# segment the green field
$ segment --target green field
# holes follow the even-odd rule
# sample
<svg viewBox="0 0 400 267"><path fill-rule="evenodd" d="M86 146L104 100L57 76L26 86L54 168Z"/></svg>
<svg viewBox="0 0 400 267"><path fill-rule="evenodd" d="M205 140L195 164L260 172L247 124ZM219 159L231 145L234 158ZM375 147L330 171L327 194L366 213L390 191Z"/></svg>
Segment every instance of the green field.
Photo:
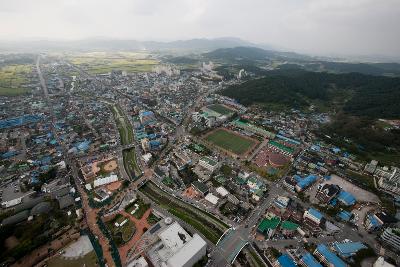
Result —
<svg viewBox="0 0 400 267"><path fill-rule="evenodd" d="M144 194L158 205L177 217L183 221L190 225L204 235L207 239L216 244L221 235L228 229L228 225L221 221L217 218L210 214L201 210L178 199L174 197L163 191L159 188L152 182L148 182L139 189Z"/></svg>
<svg viewBox="0 0 400 267"><path fill-rule="evenodd" d="M209 134L205 139L209 142L213 143L217 146L234 153L238 155L242 155L243 154L251 148L256 142L256 141L248 139L237 134L231 132L224 129L217 129L217 130Z"/></svg>
<svg viewBox="0 0 400 267"><path fill-rule="evenodd" d="M123 52L116 52L112 53L102 52L94 52L90 53L83 53L73 54L66 56L71 63L80 67L92 74L99 74L108 73L114 70L118 70L125 71L129 73L138 72L147 72L152 71L153 67L159 64L158 61L150 57L150 55L145 53Z"/></svg>
<svg viewBox="0 0 400 267"><path fill-rule="evenodd" d="M97 258L95 252L93 251L80 258L76 259L65 259L58 256L51 259L47 262L47 266L52 267L83 267L81 266L92 267L99 266L97 262Z"/></svg>
<svg viewBox="0 0 400 267"><path fill-rule="evenodd" d="M30 91L29 89L23 87L23 85L29 83L28 75L32 73L33 66L29 64L21 64L17 65L8 65L0 68L0 95L10 96L14 96L24 94Z"/></svg>
<svg viewBox="0 0 400 267"><path fill-rule="evenodd" d="M0 95L5 96L15 96L25 94L29 92L31 90L24 88L6 88L0 87Z"/></svg>
<svg viewBox="0 0 400 267"><path fill-rule="evenodd" d="M230 109L224 105L218 104L215 104L207 106L207 108L216 112L223 115L226 115L234 112L234 110Z"/></svg>
<svg viewBox="0 0 400 267"><path fill-rule="evenodd" d="M124 244L130 240L134 234L136 230L135 225L130 219L119 214L117 214L117 216L112 220L106 223L106 225L111 234L113 239L117 246ZM125 220L128 220L124 225L119 227L115 226L115 222L121 223Z"/></svg>

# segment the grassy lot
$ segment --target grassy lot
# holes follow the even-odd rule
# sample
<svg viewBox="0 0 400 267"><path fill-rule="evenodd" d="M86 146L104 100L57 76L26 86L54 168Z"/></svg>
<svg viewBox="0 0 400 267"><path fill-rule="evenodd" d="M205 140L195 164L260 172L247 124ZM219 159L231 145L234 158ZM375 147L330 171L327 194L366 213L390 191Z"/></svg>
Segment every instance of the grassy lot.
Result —
<svg viewBox="0 0 400 267"><path fill-rule="evenodd" d="M25 94L29 92L31 90L24 88L6 88L0 87L0 95L3 96L15 96Z"/></svg>
<svg viewBox="0 0 400 267"><path fill-rule="evenodd" d="M160 222L160 218L155 215L151 212L148 217L147 220L147 222L151 225L152 225L158 222L159 220Z"/></svg>
<svg viewBox="0 0 400 267"><path fill-rule="evenodd" d="M356 184L363 188L364 188L369 191L373 192L377 191L375 187L373 178L372 176L360 174L356 172L350 170L346 170L346 172L345 172L349 178L353 180Z"/></svg>
<svg viewBox="0 0 400 267"><path fill-rule="evenodd" d="M24 94L30 91L29 89L23 87L23 85L29 83L28 77L27 76L31 74L33 69L33 65L27 64L21 64L17 65L8 65L0 68L0 95L11 96L19 95Z"/></svg>
<svg viewBox="0 0 400 267"><path fill-rule="evenodd" d="M158 65L160 63L156 60L151 58L149 54L144 53L124 52L116 52L112 53L104 52L93 52L91 53L82 53L69 55L68 58L70 62L84 69L90 73L95 74L109 73L113 70L120 70L125 71L129 73L138 72L147 72L152 70L154 66Z"/></svg>
<svg viewBox="0 0 400 267"><path fill-rule="evenodd" d="M136 229L134 223L128 218L118 214L114 219L106 223L107 227L109 230L116 245L119 246L127 242L131 239L134 234ZM115 226L115 222L122 223L122 222L127 219L128 220L124 225L119 227Z"/></svg>
<svg viewBox="0 0 400 267"><path fill-rule="evenodd" d="M160 206L168 211L180 219L184 221L192 226L200 232L209 240L215 244L223 233L229 226L212 215L195 207L184 202L174 197L163 191L159 188L152 182L149 182L142 186L139 190L156 203Z"/></svg>
<svg viewBox="0 0 400 267"><path fill-rule="evenodd" d="M233 110L229 108L224 105L218 104L214 104L212 105L207 106L207 108L212 110L220 114L225 115L235 112Z"/></svg>
<svg viewBox="0 0 400 267"><path fill-rule="evenodd" d="M47 266L50 267L80 267L84 266L89 267L93 267L98 266L97 259L96 255L94 251L93 251L80 258L76 259L65 259L60 256L55 257L48 261Z"/></svg>
<svg viewBox="0 0 400 267"><path fill-rule="evenodd" d="M238 155L242 155L243 154L255 144L255 141L245 138L237 134L231 132L224 129L217 129L217 130L208 135L206 138L207 141L212 143L224 149L232 152Z"/></svg>
<svg viewBox="0 0 400 267"><path fill-rule="evenodd" d="M150 208L150 204L144 203L142 199L138 199L138 200L128 205L125 209L126 212L130 213L136 209L136 210L135 213L132 214L135 218L140 219L141 219L146 211ZM138 206L137 210L135 204L139 205Z"/></svg>
<svg viewBox="0 0 400 267"><path fill-rule="evenodd" d="M260 267L265 266L261 258L259 257L254 249L250 247L246 247L244 250L246 253L247 251L251 262L250 263L251 266Z"/></svg>

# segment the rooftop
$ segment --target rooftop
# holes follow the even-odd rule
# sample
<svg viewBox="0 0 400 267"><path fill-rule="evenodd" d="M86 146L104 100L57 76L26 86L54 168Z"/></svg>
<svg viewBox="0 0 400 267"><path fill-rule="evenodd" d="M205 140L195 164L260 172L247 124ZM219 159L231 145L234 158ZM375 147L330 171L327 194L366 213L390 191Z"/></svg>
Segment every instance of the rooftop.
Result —
<svg viewBox="0 0 400 267"><path fill-rule="evenodd" d="M333 247L338 254L344 257L349 257L353 255L359 251L359 250L367 248L363 243L359 242L347 242L343 243L335 243L333 246Z"/></svg>
<svg viewBox="0 0 400 267"><path fill-rule="evenodd" d="M268 229L276 229L280 222L280 219L277 217L272 217L274 218L268 219L264 218L261 222L258 227L258 231L263 232Z"/></svg>
<svg viewBox="0 0 400 267"><path fill-rule="evenodd" d="M323 215L317 210L313 208L309 208L308 212L313 216L318 219L321 220L323 217Z"/></svg>
<svg viewBox="0 0 400 267"><path fill-rule="evenodd" d="M285 254L281 255L278 259L278 263L279 261L280 266L285 267L295 267L297 266L293 259L287 254Z"/></svg>
<svg viewBox="0 0 400 267"><path fill-rule="evenodd" d="M301 259L302 262L308 267L322 267L322 265L309 253L308 253L304 255Z"/></svg>
<svg viewBox="0 0 400 267"><path fill-rule="evenodd" d="M347 266L345 262L344 262L335 254L327 248L324 244L321 244L317 246L316 251L320 253L326 260L328 262L334 266L337 267L345 267Z"/></svg>
<svg viewBox="0 0 400 267"><path fill-rule="evenodd" d="M204 161L210 165L214 166L218 164L219 163L214 160L208 157L202 157L201 160Z"/></svg>
<svg viewBox="0 0 400 267"><path fill-rule="evenodd" d="M345 204L345 205L350 206L354 205L356 201L355 197L351 194L347 192L342 190L339 194L337 198L338 198L338 200Z"/></svg>
<svg viewBox="0 0 400 267"><path fill-rule="evenodd" d="M299 225L290 221L283 221L281 225L282 228L286 230L296 230L299 226Z"/></svg>

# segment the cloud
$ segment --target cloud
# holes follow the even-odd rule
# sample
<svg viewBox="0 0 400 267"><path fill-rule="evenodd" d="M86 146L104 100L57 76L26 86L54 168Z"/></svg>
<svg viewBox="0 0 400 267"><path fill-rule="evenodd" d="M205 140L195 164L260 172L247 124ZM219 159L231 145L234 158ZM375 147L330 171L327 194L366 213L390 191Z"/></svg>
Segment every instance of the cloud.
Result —
<svg viewBox="0 0 400 267"><path fill-rule="evenodd" d="M0 40L23 38L71 39L88 38L98 36L126 39L135 39L170 40L209 37L234 36L257 42L267 43L297 51L315 54L369 54L400 55L400 1L396 0L253 0L246 1L238 0L34 0L0 0Z"/></svg>

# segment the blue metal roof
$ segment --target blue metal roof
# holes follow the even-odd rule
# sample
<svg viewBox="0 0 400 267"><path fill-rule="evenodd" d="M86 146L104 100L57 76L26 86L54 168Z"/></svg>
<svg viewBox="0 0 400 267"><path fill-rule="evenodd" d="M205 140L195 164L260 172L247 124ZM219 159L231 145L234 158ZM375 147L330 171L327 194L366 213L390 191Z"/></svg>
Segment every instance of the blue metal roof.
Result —
<svg viewBox="0 0 400 267"><path fill-rule="evenodd" d="M374 215L370 214L366 215L368 216L368 218L372 225L376 227L381 226L381 223L376 219Z"/></svg>
<svg viewBox="0 0 400 267"><path fill-rule="evenodd" d="M139 114L142 116L154 116L154 113L151 111L144 111Z"/></svg>
<svg viewBox="0 0 400 267"><path fill-rule="evenodd" d="M2 129L16 127L30 123L35 123L39 121L40 121L43 116L39 114L37 115L24 115L19 117L0 120L0 129Z"/></svg>
<svg viewBox="0 0 400 267"><path fill-rule="evenodd" d="M297 266L293 259L287 254L285 254L281 255L278 259L278 263L279 261L280 266L285 267L297 267Z"/></svg>
<svg viewBox="0 0 400 267"><path fill-rule="evenodd" d="M323 215L317 210L313 208L309 208L308 212L313 216L318 219L321 220L323 217Z"/></svg>
<svg viewBox="0 0 400 267"><path fill-rule="evenodd" d="M302 262L308 267L322 267L322 265L309 253L308 253L304 255L301 259Z"/></svg>
<svg viewBox="0 0 400 267"><path fill-rule="evenodd" d="M317 246L317 251L325 258L328 263L333 265L335 267L346 267L346 263L342 261L339 257L327 248L324 244L321 244Z"/></svg>
<svg viewBox="0 0 400 267"><path fill-rule="evenodd" d="M333 246L336 252L338 252L340 256L345 257L349 257L353 255L359 251L359 250L367 248L363 243L359 242L348 242L344 243L335 243Z"/></svg>
<svg viewBox="0 0 400 267"><path fill-rule="evenodd" d="M350 212L346 211L342 210L344 211L339 212L337 216L344 221L349 221L351 218L352 214Z"/></svg>
<svg viewBox="0 0 400 267"><path fill-rule="evenodd" d="M337 197L337 199L343 203L348 206L350 206L354 205L356 201L355 197L351 194L347 192L342 190Z"/></svg>
<svg viewBox="0 0 400 267"><path fill-rule="evenodd" d="M297 184L301 189L305 188L309 186L316 181L318 177L315 175L314 175L311 174L306 177L303 178L298 175L295 175L294 178L298 183Z"/></svg>

